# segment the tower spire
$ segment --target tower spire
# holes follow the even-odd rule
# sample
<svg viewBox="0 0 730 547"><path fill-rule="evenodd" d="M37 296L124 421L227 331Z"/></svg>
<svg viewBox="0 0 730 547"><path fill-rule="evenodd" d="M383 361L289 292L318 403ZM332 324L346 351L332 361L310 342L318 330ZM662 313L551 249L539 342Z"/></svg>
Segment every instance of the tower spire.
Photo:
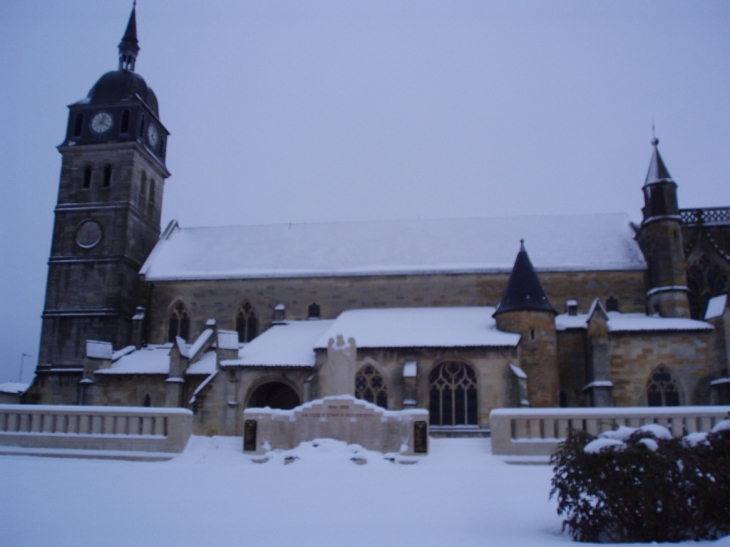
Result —
<svg viewBox="0 0 730 547"><path fill-rule="evenodd" d="M119 45L119 70L127 70L133 72L135 67L136 57L140 49L138 43L136 25L136 0L134 0L132 9L124 35Z"/></svg>
<svg viewBox="0 0 730 547"><path fill-rule="evenodd" d="M658 150L659 139L654 135L651 141L651 145L653 146L653 150L645 182L645 186L662 182L673 182L667 168L664 163Z"/></svg>

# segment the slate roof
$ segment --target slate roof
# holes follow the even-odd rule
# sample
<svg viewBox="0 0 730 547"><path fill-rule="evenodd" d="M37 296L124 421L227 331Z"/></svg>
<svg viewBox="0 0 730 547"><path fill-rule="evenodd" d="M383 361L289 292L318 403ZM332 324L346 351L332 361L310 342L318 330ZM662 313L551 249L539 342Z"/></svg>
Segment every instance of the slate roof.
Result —
<svg viewBox="0 0 730 547"><path fill-rule="evenodd" d="M657 147L659 140L655 138L652 140L653 152L651 157L650 164L645 182L645 186L662 182L673 182L672 178L668 171L668 170L663 161Z"/></svg>
<svg viewBox="0 0 730 547"><path fill-rule="evenodd" d="M558 315L549 302L546 294L534 270L524 245L524 241L521 241L521 246L516 258L508 283L507 288L499 305L494 315L512 311L546 311Z"/></svg>

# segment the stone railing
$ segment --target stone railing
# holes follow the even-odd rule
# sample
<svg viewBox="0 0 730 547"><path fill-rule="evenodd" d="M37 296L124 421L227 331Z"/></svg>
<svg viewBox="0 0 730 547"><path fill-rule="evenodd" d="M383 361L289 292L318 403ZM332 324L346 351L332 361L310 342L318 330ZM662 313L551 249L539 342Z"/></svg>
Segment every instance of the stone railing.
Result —
<svg viewBox="0 0 730 547"><path fill-rule="evenodd" d="M635 427L650 423L657 423L666 427L677 437L693 432L709 432L718 421L729 417L730 407L724 406L686 406L684 407L624 407L578 408L502 409L495 409L490 414L490 420L493 454L498 455L527 456L550 456L556 449L558 444L572 431L583 430L593 435L616 428L620 425Z"/></svg>
<svg viewBox="0 0 730 547"><path fill-rule="evenodd" d="M682 224L689 226L698 225L726 225L730 224L730 207L720 207L718 208L684 209L679 210Z"/></svg>
<svg viewBox="0 0 730 547"><path fill-rule="evenodd" d="M35 405L0 405L0 451L4 453L93 456L120 457L134 453L177 453L182 452L192 432L192 411L185 409L169 408ZM145 459L141 454L138 459Z"/></svg>

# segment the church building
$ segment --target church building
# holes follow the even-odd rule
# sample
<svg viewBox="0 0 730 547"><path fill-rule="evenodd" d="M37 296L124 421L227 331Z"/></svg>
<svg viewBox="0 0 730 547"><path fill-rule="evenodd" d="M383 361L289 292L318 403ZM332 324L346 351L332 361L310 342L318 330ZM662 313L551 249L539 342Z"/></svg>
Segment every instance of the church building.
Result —
<svg viewBox="0 0 730 547"><path fill-rule="evenodd" d="M139 49L134 8L119 47L119 67L101 76L84 99L70 105L65 138L58 148L62 161L36 378L24 397L24 403L185 407L193 410L196 434L241 435L245 407L291 408L336 392L330 383L333 351L345 349L356 354L349 375L350 394L389 409L423 408L429 411L431 432L483 431L489 428L489 411L502 407L556 407L730 404L730 310L727 297L730 271L730 207L680 209L676 185L653 140L643 191L642 223L635 225L623 214L378 221L186 228L173 221L163 230L160 223L165 181L170 175L164 163L169 134L160 118L156 95L134 68ZM642 175L637 173L637 203Z"/></svg>

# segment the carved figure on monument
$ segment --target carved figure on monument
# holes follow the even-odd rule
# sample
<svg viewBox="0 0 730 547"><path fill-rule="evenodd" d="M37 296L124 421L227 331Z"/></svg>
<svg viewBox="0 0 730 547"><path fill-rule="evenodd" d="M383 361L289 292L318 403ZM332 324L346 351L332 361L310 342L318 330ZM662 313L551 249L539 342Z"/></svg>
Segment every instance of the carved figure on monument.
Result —
<svg viewBox="0 0 730 547"><path fill-rule="evenodd" d="M346 343L342 334L338 334L337 339L330 338L328 342L327 359L326 366L327 370L328 386L326 395L354 395L356 361L357 351L355 339L351 337Z"/></svg>

